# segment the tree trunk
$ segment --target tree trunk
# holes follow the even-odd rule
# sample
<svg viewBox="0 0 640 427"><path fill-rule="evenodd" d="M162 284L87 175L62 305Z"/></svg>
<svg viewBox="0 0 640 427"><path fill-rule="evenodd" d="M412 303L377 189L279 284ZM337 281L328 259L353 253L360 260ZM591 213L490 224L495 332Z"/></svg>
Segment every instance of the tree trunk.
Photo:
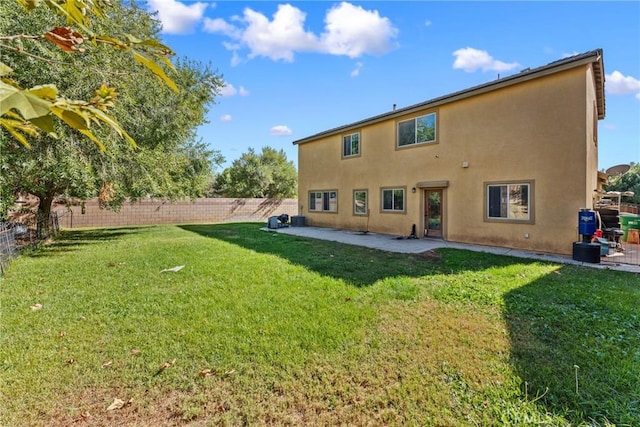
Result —
<svg viewBox="0 0 640 427"><path fill-rule="evenodd" d="M40 199L38 207L37 216L38 219L46 218L48 219L51 213L52 204L54 199L54 193L50 191L44 195L38 195L39 199Z"/></svg>
<svg viewBox="0 0 640 427"><path fill-rule="evenodd" d="M43 195L39 195L39 203L36 218L36 237L39 241L47 238L52 234L50 217L52 205L54 199L55 193L54 189L50 189Z"/></svg>

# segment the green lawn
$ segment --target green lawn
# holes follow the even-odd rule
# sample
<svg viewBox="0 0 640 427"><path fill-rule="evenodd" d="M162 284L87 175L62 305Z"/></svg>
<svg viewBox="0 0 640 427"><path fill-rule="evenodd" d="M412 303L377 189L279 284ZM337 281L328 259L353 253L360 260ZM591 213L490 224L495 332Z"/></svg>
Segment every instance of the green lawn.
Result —
<svg viewBox="0 0 640 427"><path fill-rule="evenodd" d="M12 262L0 283L0 426L48 425L399 425L640 425L640 277L634 274L554 264L449 249L420 255L398 254L260 231L261 223L99 229L65 231L53 242ZM114 399L121 399L122 408L108 410ZM184 264L179 272L160 272Z"/></svg>

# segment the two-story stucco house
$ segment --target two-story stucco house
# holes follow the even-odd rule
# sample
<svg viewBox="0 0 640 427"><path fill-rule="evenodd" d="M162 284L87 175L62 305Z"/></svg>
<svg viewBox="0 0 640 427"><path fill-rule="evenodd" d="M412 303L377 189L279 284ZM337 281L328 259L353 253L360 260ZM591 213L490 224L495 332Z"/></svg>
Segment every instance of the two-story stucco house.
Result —
<svg viewBox="0 0 640 427"><path fill-rule="evenodd" d="M298 146L299 192L300 215L304 215L309 225L368 231L408 236L415 230L417 237L434 237L448 240L554 253L569 254L578 236L577 214L581 208L591 208L598 183L598 120L605 117L603 51L598 49L458 92L325 131L293 142Z"/></svg>

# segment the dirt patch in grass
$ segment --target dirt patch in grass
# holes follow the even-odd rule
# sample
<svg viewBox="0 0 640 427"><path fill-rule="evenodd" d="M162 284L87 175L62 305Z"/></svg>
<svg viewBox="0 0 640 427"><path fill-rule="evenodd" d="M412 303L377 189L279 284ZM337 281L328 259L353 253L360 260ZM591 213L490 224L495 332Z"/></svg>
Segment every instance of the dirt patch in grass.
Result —
<svg viewBox="0 0 640 427"><path fill-rule="evenodd" d="M458 370L467 378L474 379L480 385L500 379L494 372L479 362L490 359L508 357L510 344L504 323L491 313L471 307L463 309L429 299L413 303L388 305L381 313L380 334L385 336L390 345L417 363L440 366L443 362Z"/></svg>
<svg viewBox="0 0 640 427"><path fill-rule="evenodd" d="M416 257L423 259L425 259L432 262L437 263L441 262L442 258L442 255L436 250L429 250L419 253L415 254Z"/></svg>
<svg viewBox="0 0 640 427"><path fill-rule="evenodd" d="M91 389L64 396L52 404L50 413L37 415L42 425L55 426L70 425L93 426L117 425L138 426L221 425L427 425L442 426L479 423L486 420L467 418L476 412L472 406L482 402L484 389L503 381L502 365L508 357L508 341L502 324L486 313L460 310L432 300L414 302L399 301L382 307L378 327L374 327L363 341L333 354L317 354L306 364L299 366L249 366L230 375L219 373L204 377L196 375L186 390L165 390L161 385L150 389ZM116 397L126 404L120 409L106 410Z"/></svg>
<svg viewBox="0 0 640 427"><path fill-rule="evenodd" d="M166 390L160 389L144 390L88 389L74 395L70 394L59 397L58 401L52 403L50 413L31 414L30 425L63 426L77 425L82 426L138 426L143 427L188 425L192 423L199 423L214 419L223 419L225 413L232 409L230 402L235 399L233 389L215 381L204 381L188 390ZM109 410L115 399L119 399L123 402L122 407Z"/></svg>
<svg viewBox="0 0 640 427"><path fill-rule="evenodd" d="M309 365L292 378L286 379L275 385L272 395L264 395L255 414L260 422L286 424L294 417L293 424L320 425L412 425L455 426L463 424L482 424L485 419L472 419L476 404L482 405L486 390L505 380L503 363L508 361L509 341L502 324L491 315L479 312L464 312L431 300L414 303L401 302L385 306L381 313L379 327L373 330L363 343L344 352L343 357L333 358L319 355L315 365Z"/></svg>

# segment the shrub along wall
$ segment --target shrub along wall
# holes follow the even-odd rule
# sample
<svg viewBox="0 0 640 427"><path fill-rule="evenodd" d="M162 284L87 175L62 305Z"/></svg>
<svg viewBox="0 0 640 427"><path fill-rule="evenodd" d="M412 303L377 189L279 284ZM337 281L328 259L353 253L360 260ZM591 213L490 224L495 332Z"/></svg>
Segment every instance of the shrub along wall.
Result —
<svg viewBox="0 0 640 427"><path fill-rule="evenodd" d="M84 207L58 205L53 208L59 215L60 227L66 228L169 224L210 223L261 221L267 221L268 217L284 214L291 216L298 215L298 199L259 199L203 198L201 199L171 202L155 199L149 199L131 204L125 203L119 212L112 212L99 207L97 199L86 202Z"/></svg>

